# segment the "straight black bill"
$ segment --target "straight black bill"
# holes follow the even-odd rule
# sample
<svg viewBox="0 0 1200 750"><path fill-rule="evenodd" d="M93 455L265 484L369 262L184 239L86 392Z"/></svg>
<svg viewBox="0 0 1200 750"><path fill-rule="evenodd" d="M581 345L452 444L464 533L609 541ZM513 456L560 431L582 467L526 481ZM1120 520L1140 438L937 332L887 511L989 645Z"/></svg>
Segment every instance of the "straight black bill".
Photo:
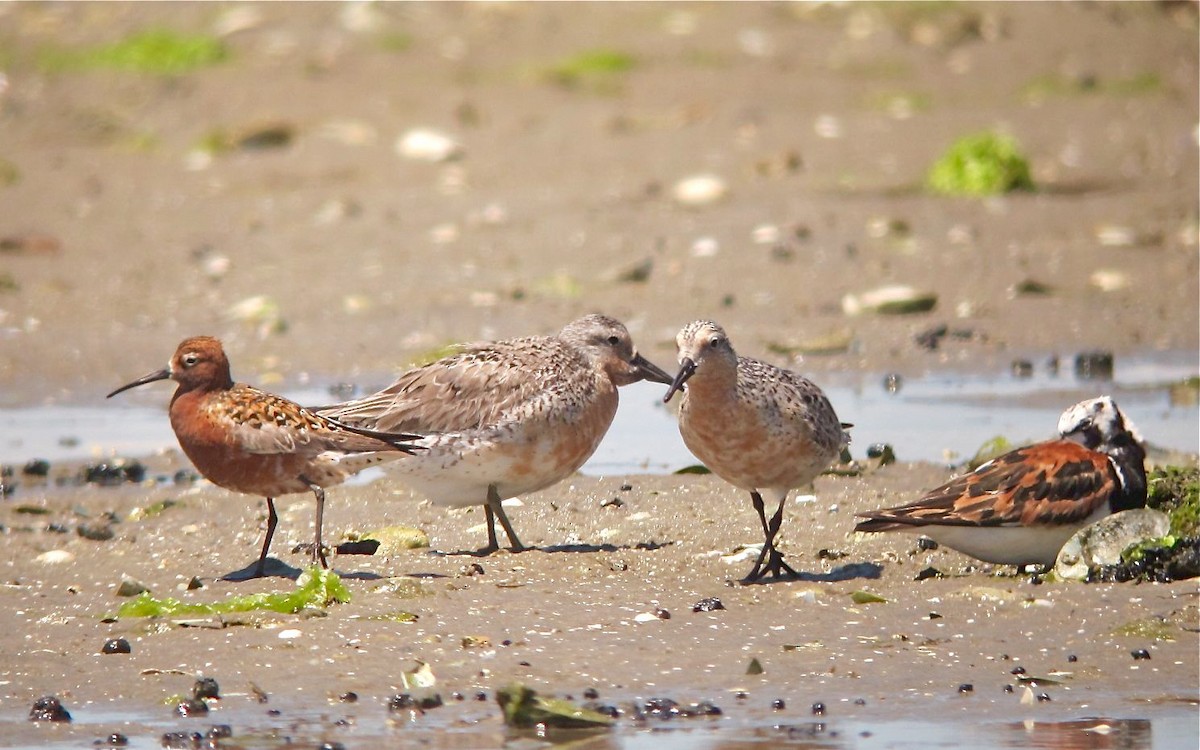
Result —
<svg viewBox="0 0 1200 750"><path fill-rule="evenodd" d="M686 357L680 361L680 368L676 376L670 383L668 390L663 399L664 403L669 402L676 392L682 389L685 382L696 372L696 363L691 359Z"/></svg>
<svg viewBox="0 0 1200 750"><path fill-rule="evenodd" d="M645 380L666 384L672 383L672 376L639 354L636 354L630 362L639 372Z"/></svg>

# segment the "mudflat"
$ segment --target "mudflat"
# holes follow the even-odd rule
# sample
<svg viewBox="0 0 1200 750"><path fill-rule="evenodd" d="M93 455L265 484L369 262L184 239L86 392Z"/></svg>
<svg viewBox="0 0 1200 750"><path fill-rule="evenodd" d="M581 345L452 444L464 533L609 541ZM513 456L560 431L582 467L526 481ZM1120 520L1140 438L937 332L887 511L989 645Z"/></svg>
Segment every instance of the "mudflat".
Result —
<svg viewBox="0 0 1200 750"><path fill-rule="evenodd" d="M1200 314L1197 13L1195 4L243 4L11 3L0 9L0 408L100 403L110 389L161 365L186 335L221 336L239 379L268 388L386 383L398 369L453 342L551 332L587 311L623 319L646 357L671 370L676 330L697 317L720 321L740 351L812 374L990 372L1095 350L1123 358L1197 349ZM587 689L626 713L586 747L638 747L645 743L869 745L877 737L1008 735L1096 748L1116 734L1166 747L1196 746L1196 584L1047 584L900 536L855 537L853 513L906 501L951 477L951 468L910 462L815 482L815 497L789 503L779 546L805 580L739 586L753 559L738 551L762 538L747 497L713 476L581 476L526 498L509 515L531 552L463 555L483 545L482 512L435 509L392 480L330 489L325 537L335 540L395 523L425 529L432 548L330 559L352 600L302 612L114 619L123 577L191 603L293 589L304 557L290 546L311 538L312 498L283 498L271 578L221 580L255 561L266 515L261 501L199 483L154 480L188 468L174 452L145 458L151 481L106 487L24 481L0 508L4 545L0 616L0 746L84 746L120 731L137 747L159 747L162 734L233 727L222 747L498 746L514 738L503 728L494 693L512 681L582 702ZM1037 189L984 198L934 196L923 186L930 166L962 135L993 130L1015 137ZM113 46L156 27L220 42L219 60L180 72L140 72L113 62ZM931 309L902 315L850 314L852 299L893 284L935 299ZM417 714L386 705L423 662L446 705ZM655 698L714 703L720 717L632 720L633 705ZM222 696L204 717L178 717L174 708L200 675L218 680ZM75 718L69 725L27 721L31 705L56 694ZM435 136L402 155L397 142L418 128ZM107 639L126 638L130 654L101 654ZM1153 443L1155 414L1136 419ZM724 609L692 611L713 596Z"/></svg>

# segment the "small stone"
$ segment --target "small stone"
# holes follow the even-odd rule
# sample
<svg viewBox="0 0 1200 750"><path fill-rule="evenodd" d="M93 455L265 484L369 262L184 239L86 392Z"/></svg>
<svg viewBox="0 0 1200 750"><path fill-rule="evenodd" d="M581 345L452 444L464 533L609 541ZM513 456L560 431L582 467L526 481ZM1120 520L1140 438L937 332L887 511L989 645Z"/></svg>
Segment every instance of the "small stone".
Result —
<svg viewBox="0 0 1200 750"><path fill-rule="evenodd" d="M658 619L667 620L671 619L671 613L667 610L663 608L659 607L654 609L654 616L658 618Z"/></svg>
<svg viewBox="0 0 1200 750"><path fill-rule="evenodd" d="M1151 656L1147 649L1139 649L1131 651L1131 655L1134 660L1150 660Z"/></svg>
<svg viewBox="0 0 1200 750"><path fill-rule="evenodd" d="M218 700L220 699L218 682L214 678L208 677L204 677L196 680L193 686L193 697L199 700L213 699Z"/></svg>
<svg viewBox="0 0 1200 750"><path fill-rule="evenodd" d="M72 553L66 550L57 549L55 550L50 550L39 555L36 559L37 562L45 564L60 564L73 561L75 557Z"/></svg>
<svg viewBox="0 0 1200 750"><path fill-rule="evenodd" d="M1021 675L1026 674L1026 669L1021 666L1017 666L1012 669L1010 673L1014 675Z"/></svg>
<svg viewBox="0 0 1200 750"><path fill-rule="evenodd" d="M112 733L100 743L112 747L126 747L129 743L128 737L120 733Z"/></svg>
<svg viewBox="0 0 1200 750"><path fill-rule="evenodd" d="M134 597L150 591L149 587L134 579L124 575L116 590L116 596L123 597Z"/></svg>
<svg viewBox="0 0 1200 750"><path fill-rule="evenodd" d="M194 698L190 698L180 701L175 707L175 712L178 716L186 718L206 716L209 710L208 705L202 700Z"/></svg>
<svg viewBox="0 0 1200 750"><path fill-rule="evenodd" d="M436 130L424 128L415 128L407 131L399 137L395 145L396 153L407 159L435 163L451 161L462 157L466 151L462 145L448 136Z"/></svg>
<svg viewBox="0 0 1200 750"><path fill-rule="evenodd" d="M49 462L43 459L34 459L27 462L23 467L21 473L26 476L31 476L46 477L49 472L50 466Z"/></svg>
<svg viewBox="0 0 1200 750"><path fill-rule="evenodd" d="M1074 663L1078 661L1077 655L1073 654L1069 654L1071 655L1068 655L1067 659L1069 663Z"/></svg>
<svg viewBox="0 0 1200 750"><path fill-rule="evenodd" d="M348 691L340 695L338 698L339 701L345 703L356 703L358 700L358 694L352 691Z"/></svg>
<svg viewBox="0 0 1200 750"><path fill-rule="evenodd" d="M842 300L842 308L844 313L850 317L867 313L874 313L884 315L899 315L926 312L935 308L938 298L936 293L928 291L921 291L905 285L888 285L858 294L846 294Z"/></svg>
<svg viewBox="0 0 1200 750"><path fill-rule="evenodd" d="M917 541L917 546L920 551L933 551L938 549L939 545L937 541L927 537L919 537Z"/></svg>
<svg viewBox="0 0 1200 750"><path fill-rule="evenodd" d="M773 710L780 711L786 709L786 702L782 699L774 699L771 704Z"/></svg>
<svg viewBox="0 0 1200 750"><path fill-rule="evenodd" d="M1011 372L1014 377L1023 379L1032 377L1034 372L1033 364L1028 360L1020 359L1014 360L1011 364Z"/></svg>
<svg viewBox="0 0 1200 750"><path fill-rule="evenodd" d="M958 692L961 694L972 693L974 690L973 684L967 683L963 683L958 686Z"/></svg>
<svg viewBox="0 0 1200 750"><path fill-rule="evenodd" d="M709 612L717 610L725 610L725 607L719 598L715 597L709 597L696 602L693 606L693 612Z"/></svg>
<svg viewBox="0 0 1200 750"><path fill-rule="evenodd" d="M76 529L78 536L94 541L106 541L110 540L115 536L115 532L110 524L105 523L87 524L79 524Z"/></svg>
<svg viewBox="0 0 1200 750"><path fill-rule="evenodd" d="M1077 354L1074 361L1075 376L1081 380L1112 380L1114 371L1114 357L1111 351L1091 351Z"/></svg>
<svg viewBox="0 0 1200 750"><path fill-rule="evenodd" d="M120 638L111 638L105 641L101 650L101 654L127 654L131 653L131 645L127 639L118 637Z"/></svg>
<svg viewBox="0 0 1200 750"><path fill-rule="evenodd" d="M1052 699L1047 693L1043 692L1038 694L1036 698L1038 702L1050 702Z"/></svg>
<svg viewBox="0 0 1200 750"><path fill-rule="evenodd" d="M588 687L583 692L583 697L588 700L595 700L599 698L599 693L597 689L593 687Z"/></svg>
<svg viewBox="0 0 1200 750"><path fill-rule="evenodd" d="M825 705L821 702L814 702L811 707L811 711L813 715L819 716L824 715L826 710Z"/></svg>
<svg viewBox="0 0 1200 750"><path fill-rule="evenodd" d="M46 696L36 700L31 708L29 715L29 721L72 722L71 714L63 706L58 698L54 696Z"/></svg>
<svg viewBox="0 0 1200 750"><path fill-rule="evenodd" d="M719 201L725 197L729 191L727 183L719 176L708 174L704 174L683 179L676 183L671 191L676 202L687 207L700 207L710 205Z"/></svg>
<svg viewBox="0 0 1200 750"><path fill-rule="evenodd" d="M1009 693L1010 694L1014 692L1014 686L1011 684L1006 684L1003 689L1005 693Z"/></svg>

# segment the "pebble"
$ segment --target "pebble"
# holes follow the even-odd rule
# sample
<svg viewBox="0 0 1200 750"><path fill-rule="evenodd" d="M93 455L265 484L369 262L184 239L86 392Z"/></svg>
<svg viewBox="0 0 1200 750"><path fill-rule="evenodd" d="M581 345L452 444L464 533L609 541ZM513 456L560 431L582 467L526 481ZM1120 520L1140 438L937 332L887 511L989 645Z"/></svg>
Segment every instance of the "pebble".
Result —
<svg viewBox="0 0 1200 750"><path fill-rule="evenodd" d="M29 721L69 722L73 721L70 714L57 697L53 696L44 696L33 703L29 715Z"/></svg>
<svg viewBox="0 0 1200 750"><path fill-rule="evenodd" d="M713 204L725 198L729 191L728 185L721 177L710 174L703 174L682 179L673 186L672 193L674 200L681 205L688 207L701 207Z"/></svg>
<svg viewBox="0 0 1200 750"><path fill-rule="evenodd" d="M73 561L75 557L71 552L65 550L58 549L45 552L39 555L35 561L45 564L59 564Z"/></svg>
<svg viewBox="0 0 1200 750"><path fill-rule="evenodd" d="M867 313L875 313L883 315L911 314L932 310L936 305L938 297L934 292L918 290L908 285L887 285L857 294L846 294L842 300L842 309L847 316L855 316Z"/></svg>
<svg viewBox="0 0 1200 750"><path fill-rule="evenodd" d="M1134 660L1150 660L1151 656L1147 649L1139 649L1131 651L1131 655Z"/></svg>
<svg viewBox="0 0 1200 750"><path fill-rule="evenodd" d="M131 653L131 646L128 640L124 638L110 638L104 642L101 651L102 654L127 654Z"/></svg>
<svg viewBox="0 0 1200 750"><path fill-rule="evenodd" d="M219 700L220 696L219 684L216 679L209 677L204 677L196 680L193 686L193 697L199 700L211 699L215 699Z"/></svg>
<svg viewBox="0 0 1200 750"><path fill-rule="evenodd" d="M1074 366L1076 377L1082 380L1109 380L1113 379L1114 359L1112 352L1104 351L1090 351L1077 354L1074 361Z"/></svg>
<svg viewBox="0 0 1200 750"><path fill-rule="evenodd" d="M395 149L398 154L407 159L435 163L451 161L465 156L465 148L452 138L436 130L425 128L417 128L406 131L396 140Z"/></svg>
<svg viewBox="0 0 1200 750"><path fill-rule="evenodd" d="M180 701L175 707L175 713L181 717L198 717L207 715L209 710L208 705L202 700L194 698L190 698Z"/></svg>
<svg viewBox="0 0 1200 750"><path fill-rule="evenodd" d="M696 602L693 606L693 612L709 612L717 610L725 610L725 607L719 598L713 597L709 597Z"/></svg>

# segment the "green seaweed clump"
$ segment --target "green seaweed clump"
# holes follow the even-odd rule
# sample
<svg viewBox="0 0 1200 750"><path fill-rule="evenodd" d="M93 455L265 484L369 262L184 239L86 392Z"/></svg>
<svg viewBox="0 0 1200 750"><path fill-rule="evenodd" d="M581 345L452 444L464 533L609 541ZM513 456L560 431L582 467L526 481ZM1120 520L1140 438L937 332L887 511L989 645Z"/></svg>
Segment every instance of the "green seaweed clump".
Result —
<svg viewBox="0 0 1200 750"><path fill-rule="evenodd" d="M959 196L981 196L996 195L1018 190L1033 190L1034 186L1027 159L1022 155L1016 142L1012 137L992 132L984 132L963 137L956 141L932 167L926 181L927 188L937 194Z"/></svg>
<svg viewBox="0 0 1200 750"><path fill-rule="evenodd" d="M48 51L42 57L43 67L54 69L94 69L105 68L164 75L181 74L222 62L227 58L228 52L223 42L213 36L184 34L160 27L141 31L115 43L78 52Z"/></svg>
<svg viewBox="0 0 1200 750"><path fill-rule="evenodd" d="M613 721L608 715L577 706L566 700L540 697L535 691L520 683L513 683L497 691L496 697L504 716L505 724L512 727L528 729L540 726L551 728L570 729L583 729L606 728L612 725Z"/></svg>
<svg viewBox="0 0 1200 750"><path fill-rule="evenodd" d="M597 49L582 52L550 66L546 72L546 77L557 84L569 88L575 88L589 82L595 85L599 82L630 70L635 66L635 60L629 54L614 50L604 49Z"/></svg>
<svg viewBox="0 0 1200 750"><path fill-rule="evenodd" d="M334 572L314 567L302 573L293 592L264 593L231 597L223 601L206 604L187 603L171 598L158 599L146 592L118 608L117 617L145 617L223 614L263 610L292 614L309 607L325 607L335 602L345 603L350 601L350 593Z"/></svg>
<svg viewBox="0 0 1200 750"><path fill-rule="evenodd" d="M1147 478L1148 484L1147 506L1167 513L1171 521L1171 532L1174 537L1191 537L1200 536L1200 467L1165 466L1157 468L1151 471Z"/></svg>

